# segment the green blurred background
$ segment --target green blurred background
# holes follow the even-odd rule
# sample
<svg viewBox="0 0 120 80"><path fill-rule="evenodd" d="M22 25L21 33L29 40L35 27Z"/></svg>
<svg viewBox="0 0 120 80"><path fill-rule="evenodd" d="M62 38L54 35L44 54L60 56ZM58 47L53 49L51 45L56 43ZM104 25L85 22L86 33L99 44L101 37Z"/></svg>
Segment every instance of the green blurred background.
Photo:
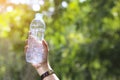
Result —
<svg viewBox="0 0 120 80"><path fill-rule="evenodd" d="M40 80L40 77L35 70L30 64L26 63L24 51L25 41L28 36L29 26L36 12L44 13L44 18L46 25L45 39L48 43L50 49L49 54L49 60L51 65L58 77L62 80L120 80L120 0L0 0L0 80Z"/></svg>

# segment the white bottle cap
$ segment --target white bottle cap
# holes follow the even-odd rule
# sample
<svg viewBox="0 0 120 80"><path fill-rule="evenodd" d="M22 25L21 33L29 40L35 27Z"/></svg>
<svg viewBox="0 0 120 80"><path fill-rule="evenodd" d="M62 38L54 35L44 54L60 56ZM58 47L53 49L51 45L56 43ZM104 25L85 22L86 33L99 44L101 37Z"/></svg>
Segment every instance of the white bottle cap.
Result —
<svg viewBox="0 0 120 80"><path fill-rule="evenodd" d="M39 20L42 19L43 15L44 14L38 13L35 14L35 19Z"/></svg>

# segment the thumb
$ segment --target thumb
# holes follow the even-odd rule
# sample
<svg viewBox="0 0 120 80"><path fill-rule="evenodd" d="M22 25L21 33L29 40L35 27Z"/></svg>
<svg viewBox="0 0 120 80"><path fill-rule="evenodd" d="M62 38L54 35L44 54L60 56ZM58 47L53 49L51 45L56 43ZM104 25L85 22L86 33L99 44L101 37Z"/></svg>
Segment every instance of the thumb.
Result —
<svg viewBox="0 0 120 80"><path fill-rule="evenodd" d="M47 51L47 54L49 50L47 42L44 40L42 40L42 44L45 50L46 53Z"/></svg>

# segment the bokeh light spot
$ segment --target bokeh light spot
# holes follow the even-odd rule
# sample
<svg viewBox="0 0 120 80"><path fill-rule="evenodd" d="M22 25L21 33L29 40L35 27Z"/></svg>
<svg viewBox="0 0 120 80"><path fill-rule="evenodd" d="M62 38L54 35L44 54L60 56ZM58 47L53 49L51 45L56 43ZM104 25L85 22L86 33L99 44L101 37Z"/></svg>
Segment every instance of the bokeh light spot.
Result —
<svg viewBox="0 0 120 80"><path fill-rule="evenodd" d="M62 2L62 7L66 8L68 5L69 4L65 1Z"/></svg>
<svg viewBox="0 0 120 80"><path fill-rule="evenodd" d="M50 7L49 10L50 12L54 12L55 8L54 10L54 7Z"/></svg>
<svg viewBox="0 0 120 80"><path fill-rule="evenodd" d="M39 3L40 5L44 5L44 1L42 0L40 0Z"/></svg>
<svg viewBox="0 0 120 80"><path fill-rule="evenodd" d="M82 3L86 1L87 0L80 0L78 1Z"/></svg>
<svg viewBox="0 0 120 80"><path fill-rule="evenodd" d="M12 12L13 11L13 7L12 6L8 6L6 9L7 12Z"/></svg>
<svg viewBox="0 0 120 80"><path fill-rule="evenodd" d="M35 11L39 11L40 9L40 5L38 4L33 4L32 9Z"/></svg>

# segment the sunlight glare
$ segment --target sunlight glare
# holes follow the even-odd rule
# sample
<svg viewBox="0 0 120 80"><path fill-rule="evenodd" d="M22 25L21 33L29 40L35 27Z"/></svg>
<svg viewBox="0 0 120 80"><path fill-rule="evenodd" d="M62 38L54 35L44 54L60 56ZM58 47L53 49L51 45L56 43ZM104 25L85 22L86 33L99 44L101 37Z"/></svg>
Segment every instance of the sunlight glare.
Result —
<svg viewBox="0 0 120 80"><path fill-rule="evenodd" d="M19 1L15 0L11 0L11 2L15 4L19 4Z"/></svg>
<svg viewBox="0 0 120 80"><path fill-rule="evenodd" d="M2 11L2 7L0 5L0 13Z"/></svg>
<svg viewBox="0 0 120 80"><path fill-rule="evenodd" d="M50 12L54 12L55 8L54 10L54 7L50 7L49 10Z"/></svg>
<svg viewBox="0 0 120 80"><path fill-rule="evenodd" d="M78 1L82 3L86 1L87 0L80 0Z"/></svg>
<svg viewBox="0 0 120 80"><path fill-rule="evenodd" d="M44 5L44 1L42 0L40 0L39 3L40 5Z"/></svg>
<svg viewBox="0 0 120 80"><path fill-rule="evenodd" d="M13 11L13 7L12 6L8 6L6 9L7 12L12 12Z"/></svg>
<svg viewBox="0 0 120 80"><path fill-rule="evenodd" d="M26 0L20 0L21 5L22 4L26 4L27 3Z"/></svg>
<svg viewBox="0 0 120 80"><path fill-rule="evenodd" d="M32 8L34 11L39 11L40 9L40 5L38 4L34 4L33 3Z"/></svg>
<svg viewBox="0 0 120 80"><path fill-rule="evenodd" d="M62 5L65 9L68 5L69 4L65 1L64 2L63 0Z"/></svg>

